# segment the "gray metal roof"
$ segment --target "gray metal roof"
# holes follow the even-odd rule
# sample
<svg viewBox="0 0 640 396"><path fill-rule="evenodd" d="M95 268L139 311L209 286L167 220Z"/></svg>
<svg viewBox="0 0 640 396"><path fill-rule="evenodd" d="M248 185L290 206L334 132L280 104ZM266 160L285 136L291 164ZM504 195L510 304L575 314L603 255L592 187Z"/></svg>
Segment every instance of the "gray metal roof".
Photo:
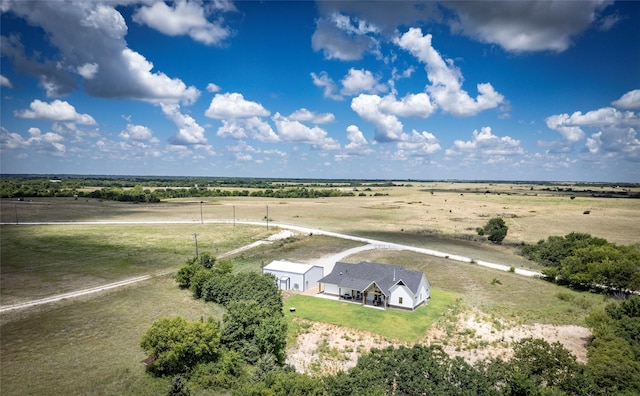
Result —
<svg viewBox="0 0 640 396"><path fill-rule="evenodd" d="M336 262L332 272L318 281L321 283L330 284L335 284L342 288L347 288L362 291L368 287L374 281L386 295L392 287L400 282L404 283L414 294L417 293L420 282L424 274L422 272L407 270L403 266L376 263L370 262L362 262L358 264L352 264L341 262Z"/></svg>

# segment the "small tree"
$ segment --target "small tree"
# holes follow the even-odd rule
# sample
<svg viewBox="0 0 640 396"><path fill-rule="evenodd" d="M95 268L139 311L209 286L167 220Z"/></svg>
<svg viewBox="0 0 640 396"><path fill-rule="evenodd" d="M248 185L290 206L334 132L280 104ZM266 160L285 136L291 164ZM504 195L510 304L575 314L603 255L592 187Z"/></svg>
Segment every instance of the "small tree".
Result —
<svg viewBox="0 0 640 396"><path fill-rule="evenodd" d="M147 331L142 337L141 346L148 354L150 358L147 369L158 376L183 374L187 372L199 363L204 363L218 360L220 345L220 331L216 322L211 319L204 321L196 321L192 322L182 317L160 318Z"/></svg>
<svg viewBox="0 0 640 396"><path fill-rule="evenodd" d="M507 234L508 228L503 219L498 217L489 220L485 226L480 230L484 231L481 233L479 228L478 233L480 235L487 235L488 240L496 244L501 244Z"/></svg>

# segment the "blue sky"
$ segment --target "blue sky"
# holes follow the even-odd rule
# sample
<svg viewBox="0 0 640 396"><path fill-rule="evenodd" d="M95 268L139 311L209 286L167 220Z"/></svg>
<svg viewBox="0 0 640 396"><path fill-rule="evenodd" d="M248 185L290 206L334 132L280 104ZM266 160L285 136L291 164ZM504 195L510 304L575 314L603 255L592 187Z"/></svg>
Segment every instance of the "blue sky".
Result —
<svg viewBox="0 0 640 396"><path fill-rule="evenodd" d="M385 1L368 2L178 1L1 1L1 124L0 149L2 173L149 175L304 178L530 180L640 182L640 2L578 1L441 2Z"/></svg>

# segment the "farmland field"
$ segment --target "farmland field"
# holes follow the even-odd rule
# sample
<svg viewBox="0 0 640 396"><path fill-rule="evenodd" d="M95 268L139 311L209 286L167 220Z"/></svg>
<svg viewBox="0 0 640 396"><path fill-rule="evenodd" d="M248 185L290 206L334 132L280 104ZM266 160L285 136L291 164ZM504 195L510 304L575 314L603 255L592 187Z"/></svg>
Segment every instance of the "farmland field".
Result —
<svg viewBox="0 0 640 396"><path fill-rule="evenodd" d="M570 194L548 185L432 182L390 187L358 187L354 197L307 199L281 199L246 197L174 199L155 204L137 204L75 198L44 198L0 201L0 299L2 306L96 286L141 275L156 275L150 279L124 288L26 310L1 314L0 384L3 395L69 393L92 394L154 394L167 391L168 381L147 376L140 361L145 357L139 346L141 334L160 316L182 315L194 319L204 316L221 317L222 311L216 306L191 299L189 293L178 289L171 276L195 251L195 233L200 252L209 252L215 256L265 238L278 230L266 227L267 213L269 222L296 225L433 249L521 268L540 269L537 265L516 255L521 242L531 243L552 235L564 235L573 231L585 232L621 244L640 243L640 199L618 197L598 197L574 187ZM540 323L583 326L588 312L605 304L603 296L569 291L544 281L409 252L368 251L344 259L349 262L367 260L394 263L425 272L432 284L448 296L455 296L469 308L516 323ZM358 246L358 242L313 235L300 235L289 240L262 245L229 257L238 271L256 270L275 258L306 262ZM503 245L492 245L478 238L475 230L496 215L502 217L510 228ZM561 299L562 293L571 293L571 299ZM246 225L239 222L248 220L259 224ZM28 224L69 222L66 224Z"/></svg>

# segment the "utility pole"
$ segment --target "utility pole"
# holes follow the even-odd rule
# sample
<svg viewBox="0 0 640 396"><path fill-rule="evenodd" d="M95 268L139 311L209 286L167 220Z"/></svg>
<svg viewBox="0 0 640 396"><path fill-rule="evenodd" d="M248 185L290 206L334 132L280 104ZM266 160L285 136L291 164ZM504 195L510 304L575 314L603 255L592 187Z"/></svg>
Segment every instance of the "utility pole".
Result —
<svg viewBox="0 0 640 396"><path fill-rule="evenodd" d="M203 201L200 201L200 210L201 224L203 224L203 213L202 209L203 211L202 204L203 206Z"/></svg>
<svg viewBox="0 0 640 396"><path fill-rule="evenodd" d="M199 256L198 247L197 235L199 234L195 233L192 235L194 236L195 244L196 258L200 257Z"/></svg>
<svg viewBox="0 0 640 396"><path fill-rule="evenodd" d="M16 225L18 225L19 224L18 219L18 215L17 206L18 205L14 204L15 217L16 221Z"/></svg>
<svg viewBox="0 0 640 396"><path fill-rule="evenodd" d="M269 207L267 203L266 208L266 221L267 231L269 228Z"/></svg>

